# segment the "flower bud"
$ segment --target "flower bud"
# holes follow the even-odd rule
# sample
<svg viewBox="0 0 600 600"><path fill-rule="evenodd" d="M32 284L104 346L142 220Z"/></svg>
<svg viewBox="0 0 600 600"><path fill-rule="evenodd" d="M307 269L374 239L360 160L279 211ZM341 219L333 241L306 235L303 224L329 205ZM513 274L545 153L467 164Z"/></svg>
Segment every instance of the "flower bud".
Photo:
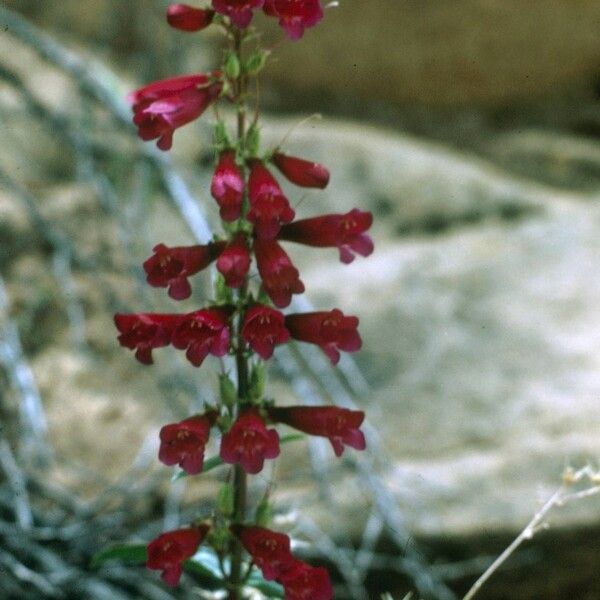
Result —
<svg viewBox="0 0 600 600"><path fill-rule="evenodd" d="M235 152L232 150L226 150L221 155L211 182L211 193L213 197L217 202L220 208L220 216L225 221L231 222L239 219L241 215L243 194L244 190L244 180L240 169L235 162Z"/></svg>
<svg viewBox="0 0 600 600"><path fill-rule="evenodd" d="M330 176L328 169L321 164L290 156L277 152L272 155L272 161L276 166L289 181L300 187L315 188L324 189L328 184Z"/></svg>
<svg viewBox="0 0 600 600"><path fill-rule="evenodd" d="M228 78L234 80L239 78L241 72L241 68L239 60L235 53L230 52L227 57L225 61L224 70Z"/></svg>
<svg viewBox="0 0 600 600"><path fill-rule="evenodd" d="M170 4L167 10L167 21L172 28L187 32L195 32L203 29L212 23L215 12L212 10L197 9L185 4Z"/></svg>

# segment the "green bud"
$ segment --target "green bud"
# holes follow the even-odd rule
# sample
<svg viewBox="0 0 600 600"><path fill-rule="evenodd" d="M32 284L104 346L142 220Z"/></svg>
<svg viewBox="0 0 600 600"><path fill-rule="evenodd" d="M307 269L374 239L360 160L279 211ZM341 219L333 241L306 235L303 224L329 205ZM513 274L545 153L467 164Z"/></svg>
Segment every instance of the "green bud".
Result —
<svg viewBox="0 0 600 600"><path fill-rule="evenodd" d="M230 147L231 143L228 135L226 126L224 122L219 121L215 126L214 131L214 136L215 142L218 147Z"/></svg>
<svg viewBox="0 0 600 600"><path fill-rule="evenodd" d="M250 396L252 400L259 400L264 394L266 374L265 364L262 361L253 366L250 378Z"/></svg>
<svg viewBox="0 0 600 600"><path fill-rule="evenodd" d="M216 303L221 305L225 304L229 304L233 303L232 290L226 285L225 280L221 274L218 274L216 277L214 286L215 290Z"/></svg>
<svg viewBox="0 0 600 600"><path fill-rule="evenodd" d="M239 78L241 71L240 63L237 55L233 53L229 53L225 61L224 69L226 74L228 78L234 80Z"/></svg>
<svg viewBox="0 0 600 600"><path fill-rule="evenodd" d="M217 528L212 528L209 533L208 540L210 545L217 551L221 551L226 549L230 538L230 534L229 530L225 527L221 527Z"/></svg>
<svg viewBox="0 0 600 600"><path fill-rule="evenodd" d="M217 421L218 425L222 432L223 431L227 431L231 428L232 422L232 417L228 414L222 414L218 419Z"/></svg>
<svg viewBox="0 0 600 600"><path fill-rule="evenodd" d="M219 375L219 384L220 396L222 403L229 407L233 406L237 402L238 398L237 391L235 386L227 374L222 374L224 375Z"/></svg>
<svg viewBox="0 0 600 600"><path fill-rule="evenodd" d="M260 133L258 128L253 124L248 130L246 137L246 148L250 156L257 156L259 152L260 146Z"/></svg>
<svg viewBox="0 0 600 600"><path fill-rule="evenodd" d="M259 504L256 511L256 524L261 527L265 527L269 525L272 519L272 509L271 505L267 499L263 499Z"/></svg>
<svg viewBox="0 0 600 600"><path fill-rule="evenodd" d="M268 51L261 49L256 49L248 58L246 62L244 67L245 73L251 75L255 75L259 73L264 67L266 63L268 57L270 53Z"/></svg>
<svg viewBox="0 0 600 600"><path fill-rule="evenodd" d="M228 517L232 517L234 510L234 493L232 484L227 483L222 486L219 490L217 497L217 506L219 511L223 516Z"/></svg>

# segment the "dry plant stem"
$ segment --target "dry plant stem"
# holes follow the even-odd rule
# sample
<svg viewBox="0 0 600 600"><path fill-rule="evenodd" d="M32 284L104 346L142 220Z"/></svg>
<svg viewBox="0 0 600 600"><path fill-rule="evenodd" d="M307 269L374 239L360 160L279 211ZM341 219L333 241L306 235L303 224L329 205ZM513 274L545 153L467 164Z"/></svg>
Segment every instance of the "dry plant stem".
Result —
<svg viewBox="0 0 600 600"><path fill-rule="evenodd" d="M555 506L562 506L569 502L600 493L600 486L596 480L597 476L590 467L585 467L575 472L567 472L564 477L564 483L550 498L535 515L523 530L478 579L464 597L463 600L472 600L490 578L524 541L532 539L542 526L547 515ZM583 491L569 493L571 485L580 481L585 477L589 477L591 486Z"/></svg>

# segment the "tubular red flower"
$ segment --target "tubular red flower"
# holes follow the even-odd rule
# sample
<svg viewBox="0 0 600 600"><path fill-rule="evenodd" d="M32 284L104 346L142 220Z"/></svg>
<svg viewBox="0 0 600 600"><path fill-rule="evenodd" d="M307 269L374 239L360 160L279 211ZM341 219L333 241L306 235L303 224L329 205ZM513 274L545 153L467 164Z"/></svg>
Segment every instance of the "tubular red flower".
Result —
<svg viewBox="0 0 600 600"><path fill-rule="evenodd" d="M175 300L187 299L191 294L191 287L187 278L205 268L218 257L225 247L225 242L218 242L205 245L200 245L185 247L174 247L170 248L163 244L156 245L153 249L154 254L142 264L147 275L147 282L153 287L168 287L168 295Z"/></svg>
<svg viewBox="0 0 600 600"><path fill-rule="evenodd" d="M270 580L276 579L293 566L295 560L290 551L290 539L287 535L269 530L265 528L253 526L248 527L242 526L233 526L232 531L240 540L244 548L251 556L254 562L261 570L265 579Z"/></svg>
<svg viewBox="0 0 600 600"><path fill-rule="evenodd" d="M220 215L223 220L230 222L239 219L241 215L244 186L244 179L241 171L235 161L235 152L228 150L221 154L220 158L211 182L211 193L213 197L217 202L220 208Z"/></svg>
<svg viewBox="0 0 600 600"><path fill-rule="evenodd" d="M333 596L333 590L328 573L323 567L314 567L296 559L295 563L277 580L283 585L285 593L285 600L332 600Z"/></svg>
<svg viewBox="0 0 600 600"><path fill-rule="evenodd" d="M212 10L197 9L185 4L178 3L169 5L167 12L167 21L170 26L176 29L187 32L195 32L203 29L212 23L215 12Z"/></svg>
<svg viewBox="0 0 600 600"><path fill-rule="evenodd" d="M178 349L187 349L186 354L187 359L196 367L200 366L209 353L216 357L224 356L229 348L230 334L228 325L230 312L229 308L217 307L213 308L203 309L181 316L180 321L172 336L172 345Z"/></svg>
<svg viewBox="0 0 600 600"><path fill-rule="evenodd" d="M289 407L272 407L268 408L269 417L275 422L284 423L294 428L311 435L326 437L330 440L337 457L343 454L344 444L358 450L364 450L366 446L364 434L359 429L365 417L364 412L329 406L319 407L291 406Z"/></svg>
<svg viewBox="0 0 600 600"><path fill-rule="evenodd" d="M249 179L249 194L250 210L247 217L250 222L254 224L256 238L271 239L277 235L282 224L291 222L296 215L276 180L261 162L253 159L249 163L251 169Z"/></svg>
<svg viewBox="0 0 600 600"><path fill-rule="evenodd" d="M233 288L238 288L242 285L249 270L251 260L246 237L243 233L238 233L221 254L217 262L217 269L223 276L227 285Z"/></svg>
<svg viewBox="0 0 600 600"><path fill-rule="evenodd" d="M291 182L300 187L315 188L324 189L328 184L330 176L328 169L321 164L290 156L277 152L272 155L272 161L285 177Z"/></svg>
<svg viewBox="0 0 600 600"><path fill-rule="evenodd" d="M162 427L159 435L161 443L158 458L164 465L171 466L177 464L190 475L195 475L202 471L204 459L204 450L209 438L210 429L215 417L214 411L205 414L191 417L180 422L168 424Z"/></svg>
<svg viewBox="0 0 600 600"><path fill-rule="evenodd" d="M354 209L345 214L330 214L296 221L282 226L278 239L296 242L315 247L338 247L340 255L340 260L347 264L352 262L355 258L353 251L365 257L371 254L373 250L373 243L370 237L365 233L372 224L373 218L371 213Z"/></svg>
<svg viewBox="0 0 600 600"><path fill-rule="evenodd" d="M177 586L183 571L183 562L194 555L210 529L207 525L201 525L196 527L184 528L163 533L148 544L146 568L162 570L162 579L171 586Z"/></svg>
<svg viewBox="0 0 600 600"><path fill-rule="evenodd" d="M241 335L244 341L265 360L270 358L273 353L275 345L288 342L290 335L284 324L284 315L279 311L261 304L253 306L246 311L244 318Z"/></svg>
<svg viewBox="0 0 600 600"><path fill-rule="evenodd" d="M134 113L133 122L138 128L138 135L145 141L158 138L157 146L162 150L171 149L174 130L198 118L213 101L217 99L222 89L222 83L217 80L221 74L215 71L211 74L202 74L181 76L158 81L132 92L127 98L132 107Z"/></svg>
<svg viewBox="0 0 600 600"><path fill-rule="evenodd" d="M292 294L300 294L304 292L304 285L299 278L299 272L292 263L289 257L281 247L276 240L266 240L256 239L254 247L258 269L265 290L275 305L279 308L287 307L291 301Z"/></svg>
<svg viewBox="0 0 600 600"><path fill-rule="evenodd" d="M265 0L264 11L267 15L278 17L280 26L284 29L286 33L291 40L298 40L303 36L305 28L311 27L317 24L323 17L323 12L320 4L320 0Z"/></svg>
<svg viewBox="0 0 600 600"><path fill-rule="evenodd" d="M255 474L261 471L264 465L264 460L276 458L280 453L278 432L273 429L268 430L263 420L255 410L249 410L240 416L228 432L222 436L220 451L220 455L224 462L231 464L240 464L247 473Z"/></svg>
<svg viewBox="0 0 600 600"><path fill-rule="evenodd" d="M248 27L252 19L254 10L259 9L263 6L264 0L213 0L212 5L216 12L228 16L234 25L241 29Z"/></svg>
<svg viewBox="0 0 600 600"><path fill-rule="evenodd" d="M113 319L120 334L117 339L121 345L130 349L136 349L135 357L144 364L153 364L152 349L169 345L174 331L181 319L181 315L171 314L137 313L132 314L116 314Z"/></svg>
<svg viewBox="0 0 600 600"><path fill-rule="evenodd" d="M361 348L362 342L357 330L359 319L353 316L344 316L340 310L336 309L330 311L295 314L285 316L285 324L291 336L297 340L318 345L335 365L339 362L340 355L339 350L354 352Z"/></svg>

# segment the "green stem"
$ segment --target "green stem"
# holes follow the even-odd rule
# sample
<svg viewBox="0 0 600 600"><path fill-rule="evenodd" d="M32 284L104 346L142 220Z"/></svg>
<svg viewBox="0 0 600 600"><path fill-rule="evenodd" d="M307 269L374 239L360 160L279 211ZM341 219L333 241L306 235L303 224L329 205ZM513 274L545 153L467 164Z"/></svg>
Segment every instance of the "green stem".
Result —
<svg viewBox="0 0 600 600"><path fill-rule="evenodd" d="M237 332L236 357L238 396L239 402L236 416L239 416L240 408L248 402L249 377L248 360L246 356L246 345L241 335L243 317L240 313ZM234 538L231 550L231 570L229 580L229 600L242 600L242 588L244 581L242 570L243 549L239 540ZM234 470L234 478L233 482L234 494L234 522L243 524L246 514L247 492L247 474L240 465L235 465ZM243 151L246 132L245 82L242 75L235 83L235 97L237 104L237 133L239 149ZM242 31L234 29L234 50L240 63L242 62ZM239 306L245 308L247 301L248 286L246 280L239 290Z"/></svg>

